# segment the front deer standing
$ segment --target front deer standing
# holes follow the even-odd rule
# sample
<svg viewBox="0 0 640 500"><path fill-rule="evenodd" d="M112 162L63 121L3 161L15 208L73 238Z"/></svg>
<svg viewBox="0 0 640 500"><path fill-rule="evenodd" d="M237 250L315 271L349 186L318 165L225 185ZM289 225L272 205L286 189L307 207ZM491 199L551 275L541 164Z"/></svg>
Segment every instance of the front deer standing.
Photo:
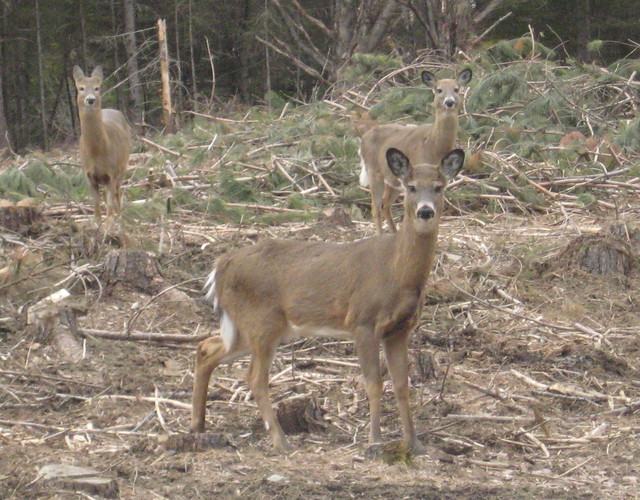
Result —
<svg viewBox="0 0 640 500"><path fill-rule="evenodd" d="M100 197L100 188L103 184L106 188L106 204L108 217L119 213L121 206L121 186L127 167L132 143L130 127L123 113L114 109L102 109L101 98L101 87L103 76L101 65L96 67L90 77L86 77L79 66L74 66L73 75L77 90L77 102L81 127L79 150L81 166L88 179L94 207L94 218L99 223L101 219Z"/></svg>
<svg viewBox="0 0 640 500"><path fill-rule="evenodd" d="M412 167L407 157L398 150L391 148L386 153L389 167L406 189L404 208L405 217L399 232L344 244L337 244L287 240L270 240L234 251L221 257L206 283L207 297L221 313L221 335L207 339L198 346L196 358L191 431L203 432L208 386L212 370L222 362L229 362L242 355L251 354L248 383L276 449L289 449L289 445L279 424L268 396L269 369L277 347L281 343L302 336L337 337L354 341L370 406L370 442L381 442L380 409L382 386L378 348L381 343L392 380L406 443L417 454L425 451L416 434L409 408L408 375L408 339L418 322L423 302L423 288L433 266L445 184L460 171L465 156L462 150L453 150L443 158L440 166L423 165Z"/></svg>
<svg viewBox="0 0 640 500"><path fill-rule="evenodd" d="M445 79L437 80L433 74L424 70L421 77L425 85L434 90L435 123L418 126L394 124L379 125L369 130L363 135L360 149L361 165L360 182L361 186L370 188L372 199L371 209L378 233L382 234L382 216L386 219L391 231L396 233L396 227L391 212L391 207L402 190L401 183L388 168L385 156L386 151L391 147L398 148L406 154L412 165L437 165L446 153L452 150L455 146L458 130L458 112L461 102L460 90L472 79L472 70L466 69L459 73L457 79Z"/></svg>

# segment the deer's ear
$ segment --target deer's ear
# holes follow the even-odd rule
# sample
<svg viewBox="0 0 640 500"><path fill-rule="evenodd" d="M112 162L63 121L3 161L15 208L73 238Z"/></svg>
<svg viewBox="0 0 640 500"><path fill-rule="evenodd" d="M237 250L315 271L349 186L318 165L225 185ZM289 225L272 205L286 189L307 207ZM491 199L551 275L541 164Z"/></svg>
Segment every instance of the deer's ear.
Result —
<svg viewBox="0 0 640 500"><path fill-rule="evenodd" d="M412 172L412 167L409 160L406 155L399 150L394 148L389 148L386 153L386 157L388 165L392 173L401 180L405 180L409 178Z"/></svg>
<svg viewBox="0 0 640 500"><path fill-rule="evenodd" d="M73 77L76 82L84 78L84 74L81 68L77 65L75 65L73 69Z"/></svg>
<svg viewBox="0 0 640 500"><path fill-rule="evenodd" d="M437 79L434 74L428 71L423 71L421 75L422 80L425 85L430 88L434 88L436 84L437 80Z"/></svg>
<svg viewBox="0 0 640 500"><path fill-rule="evenodd" d="M448 153L442 158L441 163L440 169L445 178L449 181L457 175L461 169L464 162L465 154L462 149L454 149Z"/></svg>
<svg viewBox="0 0 640 500"><path fill-rule="evenodd" d="M101 81L103 80L103 71L102 66L98 65L100 66L96 66L93 71L91 77L94 78L95 78Z"/></svg>
<svg viewBox="0 0 640 500"><path fill-rule="evenodd" d="M472 70L468 68L467 68L463 70L458 74L457 80L460 85L465 86L468 84L472 77Z"/></svg>

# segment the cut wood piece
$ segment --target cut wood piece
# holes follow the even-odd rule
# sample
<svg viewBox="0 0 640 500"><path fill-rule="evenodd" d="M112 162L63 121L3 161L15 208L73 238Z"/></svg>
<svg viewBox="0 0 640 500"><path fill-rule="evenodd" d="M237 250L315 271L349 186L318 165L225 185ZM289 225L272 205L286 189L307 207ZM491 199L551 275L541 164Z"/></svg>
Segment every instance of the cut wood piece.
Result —
<svg viewBox="0 0 640 500"><path fill-rule="evenodd" d="M42 467L38 472L37 480L47 482L57 489L62 488L84 493L88 495L99 495L106 498L119 498L119 489L117 481L113 478L105 477L98 471L82 467L64 464L50 464Z"/></svg>
<svg viewBox="0 0 640 500"><path fill-rule="evenodd" d="M80 306L73 304L70 293L65 289L61 289L31 306L27 312L27 324L34 330L35 339L39 342L52 344L60 354L70 362L78 362L85 358L85 354L77 330L77 313L84 313L84 309Z"/></svg>
<svg viewBox="0 0 640 500"><path fill-rule="evenodd" d="M157 437L157 444L162 452L168 450L179 452L190 452L203 451L209 449L219 449L233 446L228 438L223 434L209 433L191 433L187 434L178 434L162 435Z"/></svg>

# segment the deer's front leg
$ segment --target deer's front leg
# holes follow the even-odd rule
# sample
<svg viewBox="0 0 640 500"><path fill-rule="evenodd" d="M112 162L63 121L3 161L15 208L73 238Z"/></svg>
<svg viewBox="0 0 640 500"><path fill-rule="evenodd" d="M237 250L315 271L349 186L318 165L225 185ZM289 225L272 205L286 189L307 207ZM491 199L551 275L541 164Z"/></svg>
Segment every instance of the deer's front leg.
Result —
<svg viewBox="0 0 640 500"><path fill-rule="evenodd" d="M405 441L414 454L426 454L426 448L419 440L416 433L410 410L409 395L408 364L408 344L410 331L409 332L393 334L383 339L383 348L387 364L392 381L397 402L403 431L403 436Z"/></svg>
<svg viewBox="0 0 640 500"><path fill-rule="evenodd" d="M355 343L360 366L363 374L365 386L370 408L370 435L369 442L373 443L382 442L380 423L380 416L382 389L383 388L380 370L379 351L379 346L373 335L373 332L362 329L359 333Z"/></svg>
<svg viewBox="0 0 640 500"><path fill-rule="evenodd" d="M292 449L283 432L269 398L269 391L268 387L270 366L276 350L277 344L266 340L267 334L264 337L255 339L252 343L252 357L248 375L248 384L251 390L263 420L272 440L275 449L281 451L288 451Z"/></svg>

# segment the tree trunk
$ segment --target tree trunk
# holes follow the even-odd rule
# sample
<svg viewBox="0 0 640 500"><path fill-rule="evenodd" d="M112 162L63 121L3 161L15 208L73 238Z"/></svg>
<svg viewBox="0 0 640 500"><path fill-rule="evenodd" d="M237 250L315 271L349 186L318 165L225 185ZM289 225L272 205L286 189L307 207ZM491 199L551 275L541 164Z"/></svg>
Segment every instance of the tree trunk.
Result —
<svg viewBox="0 0 640 500"><path fill-rule="evenodd" d="M577 59L583 62L591 62L591 56L588 49L588 44L591 37L591 29L590 20L591 16L590 9L590 0L581 0L579 1L575 1L575 16L574 21L577 28L577 37L576 41L577 51Z"/></svg>
<svg viewBox="0 0 640 500"><path fill-rule="evenodd" d="M45 90L44 75L43 60L42 47L41 32L40 15L39 0L36 0L35 5L36 27L37 50L37 54L40 97L40 105L41 109L40 112L43 138L42 141L42 146L45 151L48 149L48 135L47 128L46 107Z"/></svg>
<svg viewBox="0 0 640 500"><path fill-rule="evenodd" d="M137 45L135 33L135 0L123 0L125 31L125 48L128 60L127 71L129 83L129 106L127 107L129 116L135 130L139 131L142 124L142 111L143 107L142 88L140 80L137 56Z"/></svg>
<svg viewBox="0 0 640 500"><path fill-rule="evenodd" d="M9 132L6 119L5 113L3 85L3 77L1 69L0 72L0 154L6 150L11 148L9 137ZM0 66L4 67L4 61L2 61Z"/></svg>
<svg viewBox="0 0 640 500"><path fill-rule="evenodd" d="M189 0L188 7L188 16L189 18L188 22L189 30L189 49L191 69L191 88L192 86L191 94L191 98L197 112L198 93L197 86L197 80L194 49L193 27L192 0Z"/></svg>
<svg viewBox="0 0 640 500"><path fill-rule="evenodd" d="M164 134L175 134L174 112L172 107L168 51L166 33L166 22L160 18L158 21L158 32L160 59L160 63L162 86L162 100L163 112Z"/></svg>

